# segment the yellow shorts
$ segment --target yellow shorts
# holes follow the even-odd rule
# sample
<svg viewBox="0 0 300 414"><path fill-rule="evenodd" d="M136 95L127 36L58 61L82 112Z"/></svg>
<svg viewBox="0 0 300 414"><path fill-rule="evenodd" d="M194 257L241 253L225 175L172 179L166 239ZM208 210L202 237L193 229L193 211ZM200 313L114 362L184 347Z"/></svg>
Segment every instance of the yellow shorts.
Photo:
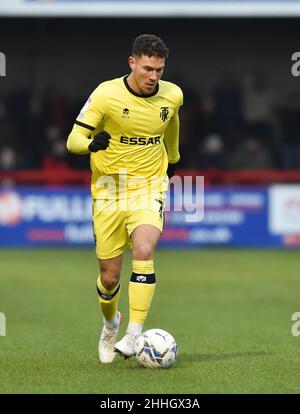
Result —
<svg viewBox="0 0 300 414"><path fill-rule="evenodd" d="M122 200L93 200L93 226L96 245L96 254L99 259L109 259L120 255L132 247L130 236L138 225L147 224L152 225L163 231L165 200L166 196L165 193L156 193L154 194L148 194L134 198L130 198Z"/></svg>

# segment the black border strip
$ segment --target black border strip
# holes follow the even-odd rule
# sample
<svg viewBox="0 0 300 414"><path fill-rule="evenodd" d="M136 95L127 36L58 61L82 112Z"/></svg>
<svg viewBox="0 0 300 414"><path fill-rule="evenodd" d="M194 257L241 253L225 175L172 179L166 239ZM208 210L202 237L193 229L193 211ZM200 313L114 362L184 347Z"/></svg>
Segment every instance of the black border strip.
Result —
<svg viewBox="0 0 300 414"><path fill-rule="evenodd" d="M156 95L158 93L159 89L159 83L157 83L157 84L154 91L150 94L141 94L134 91L129 85L127 79L129 75L126 75L123 79L125 86L130 93L138 97L145 98L151 97Z"/></svg>
<svg viewBox="0 0 300 414"><path fill-rule="evenodd" d="M96 128L91 126L76 120L75 119L75 124L90 130L92 131L96 130L94 129Z"/></svg>
<svg viewBox="0 0 300 414"><path fill-rule="evenodd" d="M113 298L118 292L120 288L120 284L119 284L116 290L111 294L110 295L102 293L98 287L98 285L96 285L97 291L99 296L104 300L109 300L113 299Z"/></svg>

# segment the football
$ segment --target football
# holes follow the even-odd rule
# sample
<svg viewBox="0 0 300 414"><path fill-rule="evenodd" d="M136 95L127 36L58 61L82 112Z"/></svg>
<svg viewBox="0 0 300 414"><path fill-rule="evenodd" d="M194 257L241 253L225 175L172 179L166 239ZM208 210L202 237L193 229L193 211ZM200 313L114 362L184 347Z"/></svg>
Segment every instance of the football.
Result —
<svg viewBox="0 0 300 414"><path fill-rule="evenodd" d="M160 329L151 329L144 332L136 339L134 347L135 356L139 364L145 367L152 368L168 368L172 366L175 362L178 354L178 347L175 340L171 334L164 330Z"/></svg>

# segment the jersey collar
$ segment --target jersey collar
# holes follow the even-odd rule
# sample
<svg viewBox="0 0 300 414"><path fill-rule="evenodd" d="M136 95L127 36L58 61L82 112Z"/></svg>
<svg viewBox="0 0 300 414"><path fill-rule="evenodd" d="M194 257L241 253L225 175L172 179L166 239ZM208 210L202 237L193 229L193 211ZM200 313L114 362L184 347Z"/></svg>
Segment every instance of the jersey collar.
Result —
<svg viewBox="0 0 300 414"><path fill-rule="evenodd" d="M127 79L129 75L125 75L123 79L125 86L130 93L138 97L145 98L151 97L157 94L159 90L159 83L157 83L157 84L154 91L150 94L143 94L135 92L129 85Z"/></svg>

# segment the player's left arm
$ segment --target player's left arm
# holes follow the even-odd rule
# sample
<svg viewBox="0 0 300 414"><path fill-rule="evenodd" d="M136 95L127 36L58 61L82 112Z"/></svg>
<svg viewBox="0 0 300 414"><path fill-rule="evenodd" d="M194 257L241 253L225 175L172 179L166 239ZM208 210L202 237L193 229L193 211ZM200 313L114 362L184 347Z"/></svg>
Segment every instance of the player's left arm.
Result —
<svg viewBox="0 0 300 414"><path fill-rule="evenodd" d="M180 159L179 146L179 132L180 128L179 111L180 106L183 104L183 95L181 89L178 88L179 92L178 97L178 104L176 108L176 111L169 123L165 131L164 138L164 143L167 151L168 157L168 167L167 174L170 179L175 173L175 171Z"/></svg>
<svg viewBox="0 0 300 414"><path fill-rule="evenodd" d="M180 124L179 117L178 111L170 121L165 131L164 137L164 141L168 156L168 161L170 164L174 164L178 162L180 160L179 147L179 128Z"/></svg>

